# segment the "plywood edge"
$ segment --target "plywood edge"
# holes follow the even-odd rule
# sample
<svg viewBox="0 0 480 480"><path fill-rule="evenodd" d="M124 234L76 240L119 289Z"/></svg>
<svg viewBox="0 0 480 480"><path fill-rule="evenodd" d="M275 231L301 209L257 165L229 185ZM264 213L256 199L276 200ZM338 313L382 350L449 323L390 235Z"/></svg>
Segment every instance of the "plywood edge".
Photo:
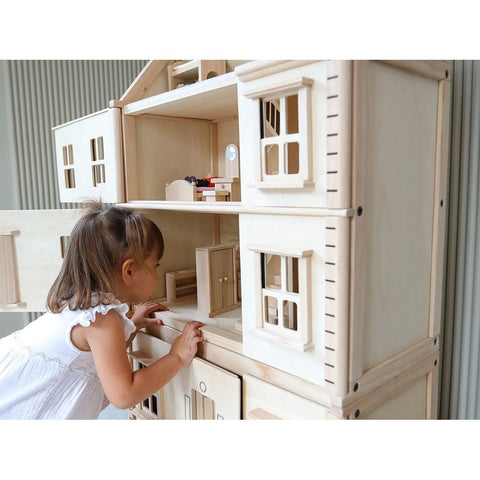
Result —
<svg viewBox="0 0 480 480"><path fill-rule="evenodd" d="M184 211L202 213L235 214L281 215L292 216L323 217L353 217L355 213L353 209L331 209L319 207L292 207L252 205L244 205L240 202L229 201L227 202L201 202L197 201L191 202L177 201L179 202L155 200L136 200L132 199L125 203L117 204L118 206L131 209L161 210L176 211Z"/></svg>
<svg viewBox="0 0 480 480"><path fill-rule="evenodd" d="M451 73L452 62L447 60L380 60L384 63L407 70L411 72L423 75L427 77L439 80L450 78Z"/></svg>
<svg viewBox="0 0 480 480"><path fill-rule="evenodd" d="M439 84L437 120L437 134L436 143L434 209L433 230L431 283L429 321L429 335L434 336L440 334L443 311L443 295L446 273L446 246L448 203L449 151L450 125L450 81L442 80Z"/></svg>
<svg viewBox="0 0 480 480"><path fill-rule="evenodd" d="M127 201L138 199L139 194L138 165L136 139L136 122L135 118L122 115L123 145L124 189L125 193L125 197Z"/></svg>
<svg viewBox="0 0 480 480"><path fill-rule="evenodd" d="M57 130L85 120L94 117L108 112L112 108L107 108L100 110L75 119L53 127L51 128L52 132Z"/></svg>
<svg viewBox="0 0 480 480"><path fill-rule="evenodd" d="M204 342L211 343L235 352L241 353L243 348L242 339L242 335L238 332L234 332L211 325L205 325L200 328L201 332L202 330ZM175 318L174 316L170 316L164 312L159 312L156 316L162 319L163 326L172 328L179 333L183 330L184 326L191 320ZM146 332L158 337L158 326L147 327Z"/></svg>
<svg viewBox="0 0 480 480"><path fill-rule="evenodd" d="M325 223L325 245L324 250L325 278L325 291L325 380L332 395L341 396L348 393L349 367L348 361L349 341L349 295L350 282L349 278L350 260L350 219L328 219Z"/></svg>
<svg viewBox="0 0 480 480"><path fill-rule="evenodd" d="M427 419L438 419L439 415L439 383L440 369L436 368L427 374L427 380L426 403L426 415Z"/></svg>
<svg viewBox="0 0 480 480"><path fill-rule="evenodd" d="M352 161L351 157L352 139L352 61L327 61L327 94L326 143L327 147L326 158L327 198L327 208L351 208L351 167Z"/></svg>
<svg viewBox="0 0 480 480"><path fill-rule="evenodd" d="M363 217L358 215L359 210L365 202L366 190L367 160L366 156L367 134L367 85L368 61L354 61L352 77L353 86L352 97L352 178L357 179L352 184L351 200L353 209L357 210L357 215L352 218L351 229L350 256L351 261L350 272L350 303L349 360L349 379L359 378L363 373L363 356L362 347L364 327L365 293L365 284L363 276L366 269L365 240L366 235Z"/></svg>

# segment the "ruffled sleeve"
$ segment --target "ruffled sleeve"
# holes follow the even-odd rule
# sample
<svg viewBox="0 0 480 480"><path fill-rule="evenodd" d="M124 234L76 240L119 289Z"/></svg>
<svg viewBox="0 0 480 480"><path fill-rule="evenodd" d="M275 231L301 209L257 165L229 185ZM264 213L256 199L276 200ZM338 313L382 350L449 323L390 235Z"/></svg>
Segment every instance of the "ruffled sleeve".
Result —
<svg viewBox="0 0 480 480"><path fill-rule="evenodd" d="M134 323L126 315L129 310L127 303L122 303L115 298L110 304L100 304L85 310L73 312L70 312L76 314L71 321L69 331L76 325L79 324L82 326L87 327L96 320L96 314L106 315L111 310L116 310L122 319L124 332L126 341L136 330ZM68 331L68 338L70 337L70 333Z"/></svg>

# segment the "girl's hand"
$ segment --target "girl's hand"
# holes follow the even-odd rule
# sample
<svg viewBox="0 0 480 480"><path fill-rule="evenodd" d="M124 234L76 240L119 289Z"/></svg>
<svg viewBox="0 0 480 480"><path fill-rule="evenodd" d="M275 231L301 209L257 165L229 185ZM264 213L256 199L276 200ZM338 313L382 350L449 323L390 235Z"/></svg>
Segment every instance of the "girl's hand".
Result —
<svg viewBox="0 0 480 480"><path fill-rule="evenodd" d="M168 311L169 309L161 304L153 301L149 301L144 303L143 303L136 306L134 313L131 319L135 325L137 329L143 328L149 325L160 325L164 322L159 318L157 318L152 314L156 311Z"/></svg>
<svg viewBox="0 0 480 480"><path fill-rule="evenodd" d="M185 366L190 364L195 356L197 351L197 344L203 340L203 336L201 330L199 329L203 324L197 321L192 321L186 324L181 334L174 341L170 350L171 354L177 355Z"/></svg>

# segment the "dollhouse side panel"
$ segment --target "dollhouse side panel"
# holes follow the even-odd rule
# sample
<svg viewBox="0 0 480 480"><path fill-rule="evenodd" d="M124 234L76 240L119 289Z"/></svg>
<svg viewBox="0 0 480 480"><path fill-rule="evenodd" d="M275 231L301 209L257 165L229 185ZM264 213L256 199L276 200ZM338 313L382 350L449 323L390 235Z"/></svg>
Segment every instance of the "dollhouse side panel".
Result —
<svg viewBox="0 0 480 480"><path fill-rule="evenodd" d="M362 117L356 119L358 135L356 154L361 148L363 155L354 157L354 205L362 209L353 221L353 265L352 342L363 342L358 345L362 355L357 356L354 347L352 355L353 379L360 368L363 372L426 338L429 333L430 294L436 151L438 86L439 81L376 62L360 62L357 81L364 85L357 92L357 102L363 102Z"/></svg>
<svg viewBox="0 0 480 480"><path fill-rule="evenodd" d="M419 420L427 418L426 394L427 388L427 375L424 375L415 380L403 390L369 412L362 418L369 419L417 419Z"/></svg>
<svg viewBox="0 0 480 480"><path fill-rule="evenodd" d="M245 419L332 419L337 418L325 407L288 391L268 383L249 375L243 375L243 410Z"/></svg>
<svg viewBox="0 0 480 480"><path fill-rule="evenodd" d="M325 219L321 217L309 217L241 214L239 220L242 280L242 311L243 351L244 355L320 385L325 385L325 358L324 354L325 340L325 279L324 248L326 236L325 229ZM288 266L290 259L298 265L298 289L288 287ZM280 319L295 302L297 324L285 327L285 322ZM273 267L271 274L268 261L272 263ZM275 262L287 268L275 266Z"/></svg>

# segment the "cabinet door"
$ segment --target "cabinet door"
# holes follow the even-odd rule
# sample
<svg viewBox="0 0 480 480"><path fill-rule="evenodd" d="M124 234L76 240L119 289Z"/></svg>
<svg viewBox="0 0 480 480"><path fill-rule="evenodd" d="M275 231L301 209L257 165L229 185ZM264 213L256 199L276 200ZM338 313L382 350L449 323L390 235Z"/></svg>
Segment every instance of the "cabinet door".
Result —
<svg viewBox="0 0 480 480"><path fill-rule="evenodd" d="M63 209L59 210L30 210L0 211L0 292L0 311L40 312L45 311L46 299L49 290L59 272L63 259L63 254L67 239L74 225L80 216L79 210Z"/></svg>
<svg viewBox="0 0 480 480"><path fill-rule="evenodd" d="M212 274L211 279L212 304L211 306L213 312L234 305L235 301L234 296L234 281L233 248L227 248L225 249L212 251L210 255L211 267Z"/></svg>
<svg viewBox="0 0 480 480"><path fill-rule="evenodd" d="M202 359L194 358L191 364L184 368L157 393L137 406L135 410L141 413L139 417L144 418L179 419L217 419L240 419L241 413L241 383L239 377ZM134 368L140 368L147 366L155 360L167 354L170 350L171 345L161 340L142 333L139 333L133 344L133 351L131 355Z"/></svg>
<svg viewBox="0 0 480 480"><path fill-rule="evenodd" d="M206 315L213 316L236 308L237 288L235 257L235 245L212 245L214 246L196 248L197 295L199 312Z"/></svg>

